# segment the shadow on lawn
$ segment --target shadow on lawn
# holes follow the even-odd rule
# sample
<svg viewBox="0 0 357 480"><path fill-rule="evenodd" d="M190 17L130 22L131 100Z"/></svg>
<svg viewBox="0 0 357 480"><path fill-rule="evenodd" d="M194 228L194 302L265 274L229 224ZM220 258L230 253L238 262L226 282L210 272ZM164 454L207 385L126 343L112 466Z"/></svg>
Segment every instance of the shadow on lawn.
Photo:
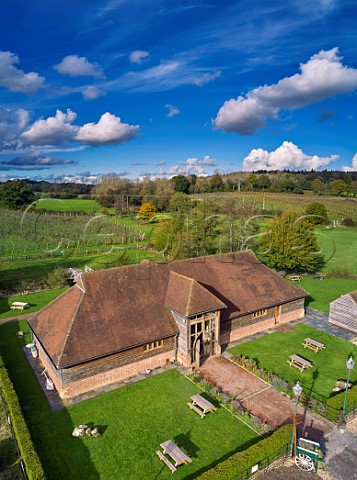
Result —
<svg viewBox="0 0 357 480"><path fill-rule="evenodd" d="M195 444L194 444L190 438L191 433L189 430L186 434L182 434L184 433L178 435L174 438L174 442L181 447L183 447L186 452L188 452L190 457L193 458L197 458L197 452L201 449Z"/></svg>
<svg viewBox="0 0 357 480"><path fill-rule="evenodd" d="M22 321L19 325L18 321L0 326L0 352L19 399L20 404L34 444L44 469L47 480L76 480L82 478L87 478L93 480L99 480L100 476L92 462L89 450L81 438L75 438L71 436L74 426L72 420L66 408L55 412L51 410L47 400L39 385L37 380L23 352L22 347L31 340L26 324ZM26 332L23 339L18 339L16 334L19 329ZM105 430L106 426L101 426L101 433ZM98 440L93 438L89 440L94 442Z"/></svg>
<svg viewBox="0 0 357 480"><path fill-rule="evenodd" d="M222 462L230 457L236 453L245 450L254 444L257 443L257 439L252 439L243 444L238 447L220 458L208 465L192 474L185 477L185 480L193 480L195 479L205 472L213 468L218 464ZM189 450L187 455L192 456L190 451Z"/></svg>

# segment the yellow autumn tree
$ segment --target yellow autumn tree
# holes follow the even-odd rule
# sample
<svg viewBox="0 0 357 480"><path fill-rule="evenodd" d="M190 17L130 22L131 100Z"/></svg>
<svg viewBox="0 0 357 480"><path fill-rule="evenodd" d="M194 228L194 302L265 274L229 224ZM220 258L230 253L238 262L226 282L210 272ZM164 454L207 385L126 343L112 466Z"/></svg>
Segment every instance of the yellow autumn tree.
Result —
<svg viewBox="0 0 357 480"><path fill-rule="evenodd" d="M143 217L143 218L148 220L152 218L156 215L156 208L150 203L149 202L142 204L142 205L138 213L138 216Z"/></svg>

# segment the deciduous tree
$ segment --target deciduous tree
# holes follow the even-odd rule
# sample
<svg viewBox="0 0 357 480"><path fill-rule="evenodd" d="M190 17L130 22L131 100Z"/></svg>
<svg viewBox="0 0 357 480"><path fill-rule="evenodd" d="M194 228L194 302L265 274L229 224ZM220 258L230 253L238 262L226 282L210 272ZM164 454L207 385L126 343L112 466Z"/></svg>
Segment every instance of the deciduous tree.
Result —
<svg viewBox="0 0 357 480"><path fill-rule="evenodd" d="M317 238L307 218L299 213L291 210L285 212L280 216L274 218L268 223L266 234L261 237L258 254L260 259L270 267L280 270L313 272L321 268L323 261L319 246L317 242Z"/></svg>

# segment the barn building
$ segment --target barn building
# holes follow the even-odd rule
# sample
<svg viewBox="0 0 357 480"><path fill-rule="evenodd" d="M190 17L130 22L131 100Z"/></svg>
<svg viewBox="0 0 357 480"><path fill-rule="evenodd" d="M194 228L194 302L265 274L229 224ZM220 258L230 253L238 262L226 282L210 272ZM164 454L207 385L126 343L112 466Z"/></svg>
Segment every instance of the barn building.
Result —
<svg viewBox="0 0 357 480"><path fill-rule="evenodd" d="M29 323L40 358L55 386L63 398L76 396L87 391L122 380L138 373L173 362L182 363L186 366L199 366L208 356L221 353L222 346L241 338L299 318L304 315L304 299L307 294L303 289L286 281L257 260L251 251L159 263L146 261L139 264L85 273L77 279L77 283L32 317Z"/></svg>
<svg viewBox="0 0 357 480"><path fill-rule="evenodd" d="M357 290L350 293L343 295L334 301L330 303L329 323L342 327L353 332L357 334Z"/></svg>

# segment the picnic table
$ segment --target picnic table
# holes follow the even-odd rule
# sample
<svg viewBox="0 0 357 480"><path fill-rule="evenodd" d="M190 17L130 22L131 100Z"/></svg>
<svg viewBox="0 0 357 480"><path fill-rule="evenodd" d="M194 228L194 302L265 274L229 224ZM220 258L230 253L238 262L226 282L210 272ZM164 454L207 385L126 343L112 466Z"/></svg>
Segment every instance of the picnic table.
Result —
<svg viewBox="0 0 357 480"><path fill-rule="evenodd" d="M28 303L22 302L13 302L11 305L11 309L14 310L23 310L29 307L30 305Z"/></svg>
<svg viewBox="0 0 357 480"><path fill-rule="evenodd" d="M172 472L176 471L176 467L182 464L191 463L192 459L181 450L175 443L170 440L166 441L159 445L163 450L163 452L159 451L155 452L163 462L169 467ZM173 465L165 456L166 454L170 456L173 461L174 459L175 465Z"/></svg>
<svg viewBox="0 0 357 480"><path fill-rule="evenodd" d="M199 394L194 394L196 395L191 396L192 406L197 406L201 409L203 414L205 415L206 413L216 411L217 409L214 405Z"/></svg>
<svg viewBox="0 0 357 480"><path fill-rule="evenodd" d="M303 343L304 348L308 348L312 350L316 353L321 350L324 349L325 349L325 345L322 343L310 338L306 338L304 344Z"/></svg>
<svg viewBox="0 0 357 480"><path fill-rule="evenodd" d="M300 276L296 275L292 275L288 277L289 279L290 280L296 282L294 281L299 281L300 283L301 279Z"/></svg>
<svg viewBox="0 0 357 480"><path fill-rule="evenodd" d="M301 373L304 369L308 368L310 368L314 365L311 362L303 358L298 355L294 354L289 357L290 359L288 362L290 366L293 366L299 369Z"/></svg>

